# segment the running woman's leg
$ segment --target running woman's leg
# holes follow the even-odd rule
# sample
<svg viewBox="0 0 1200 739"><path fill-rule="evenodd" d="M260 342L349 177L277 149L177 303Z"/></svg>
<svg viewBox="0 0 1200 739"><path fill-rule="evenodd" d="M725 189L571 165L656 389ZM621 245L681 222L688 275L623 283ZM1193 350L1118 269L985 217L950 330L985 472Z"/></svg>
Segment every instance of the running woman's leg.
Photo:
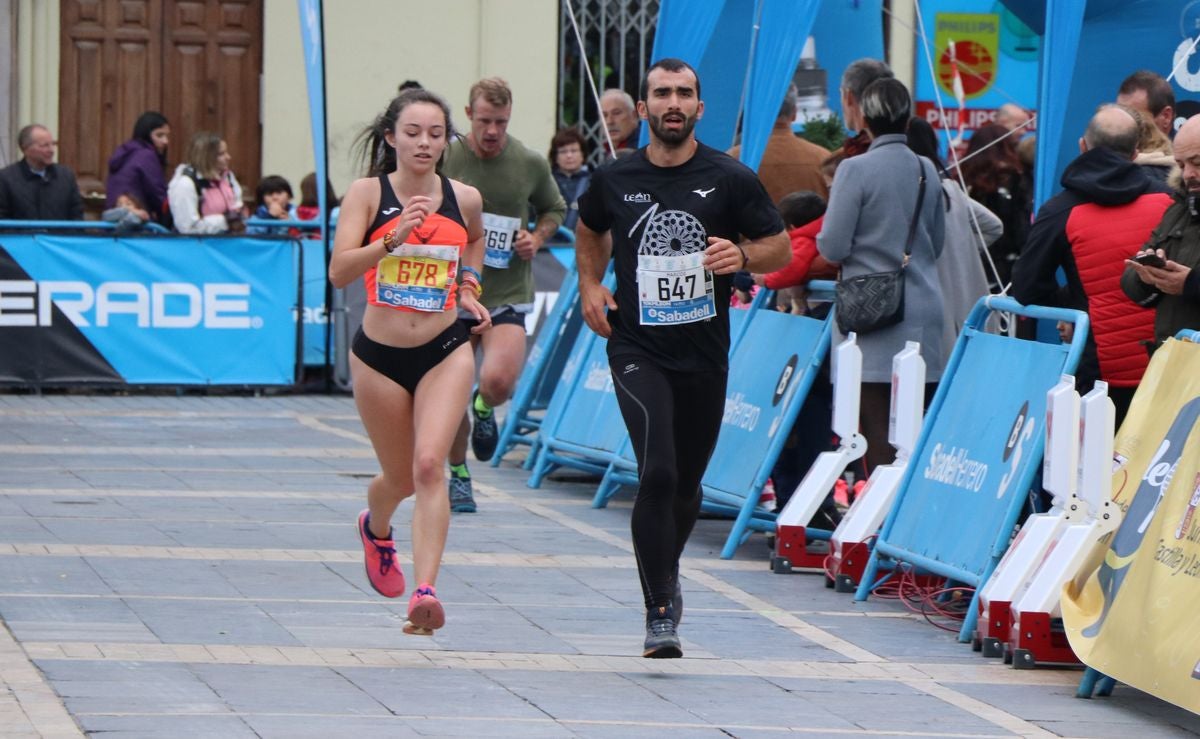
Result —
<svg viewBox="0 0 1200 739"><path fill-rule="evenodd" d="M417 584L435 585L449 525L449 508L445 462L471 388L474 370L472 353L469 345L463 344L428 372L417 385L413 414L414 444L412 471L416 497L412 521L414 573Z"/></svg>
<svg viewBox="0 0 1200 739"><path fill-rule="evenodd" d="M412 396L394 381L366 365L354 354L350 352L350 365L354 382L354 398L364 427L375 451L381 470L368 484L368 515L358 523L362 537L368 579L374 589L388 597L397 597L405 591L402 571L395 559L391 520L399 504L414 492L412 449L413 445Z"/></svg>
<svg viewBox="0 0 1200 739"><path fill-rule="evenodd" d="M381 467L381 473L373 478L368 487L368 504L371 514L371 533L384 538L388 533L392 517L400 503L414 492L412 457L413 435L413 400L410 394L391 379L374 370L350 353L350 363L353 380L353 393L356 405Z"/></svg>

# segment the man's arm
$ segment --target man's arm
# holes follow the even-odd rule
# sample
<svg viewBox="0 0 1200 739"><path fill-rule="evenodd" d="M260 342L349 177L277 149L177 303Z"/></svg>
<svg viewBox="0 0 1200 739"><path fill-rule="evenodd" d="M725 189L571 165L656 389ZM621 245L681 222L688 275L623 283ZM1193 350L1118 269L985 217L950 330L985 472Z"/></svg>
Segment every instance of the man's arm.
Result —
<svg viewBox="0 0 1200 739"><path fill-rule="evenodd" d="M1066 238L1065 230L1071 208L1060 208L1051 201L1039 214L1030 228L1025 244L1013 266L1010 296L1025 305L1055 305L1059 303L1059 287L1056 275L1070 246Z"/></svg>
<svg viewBox="0 0 1200 739"><path fill-rule="evenodd" d="M611 232L598 233L589 228L581 219L577 224L575 249L576 253L576 265L579 277L580 297L584 320L595 333L607 339L612 333L604 311L618 309L611 292L602 283L612 252Z"/></svg>
<svg viewBox="0 0 1200 739"><path fill-rule="evenodd" d="M735 244L730 240L717 237L708 237L709 246L705 249L704 268L716 274L730 274L743 270L759 273L773 272L787 265L791 259L790 242L785 230L768 236Z"/></svg>
<svg viewBox="0 0 1200 739"><path fill-rule="evenodd" d="M530 196L530 202L536 215L536 224L532 233L521 228L514 246L520 256L526 259L531 259L557 231L558 227L563 223L566 213L566 204L545 160L539 157L535 166L530 167L530 176L534 178L535 186Z"/></svg>

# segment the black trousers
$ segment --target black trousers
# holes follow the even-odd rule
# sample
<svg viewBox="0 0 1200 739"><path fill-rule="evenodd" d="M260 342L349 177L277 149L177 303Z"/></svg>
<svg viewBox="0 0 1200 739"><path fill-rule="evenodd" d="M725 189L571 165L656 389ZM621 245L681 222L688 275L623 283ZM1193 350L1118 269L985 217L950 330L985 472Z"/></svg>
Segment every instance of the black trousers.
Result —
<svg viewBox="0 0 1200 739"><path fill-rule="evenodd" d="M630 436L638 467L639 486L631 518L631 532L646 608L666 606L672 601L679 560L697 519L701 502L700 484L718 436L724 410L727 373L723 371L679 372L663 369L644 357L627 355L609 358L617 399Z"/></svg>

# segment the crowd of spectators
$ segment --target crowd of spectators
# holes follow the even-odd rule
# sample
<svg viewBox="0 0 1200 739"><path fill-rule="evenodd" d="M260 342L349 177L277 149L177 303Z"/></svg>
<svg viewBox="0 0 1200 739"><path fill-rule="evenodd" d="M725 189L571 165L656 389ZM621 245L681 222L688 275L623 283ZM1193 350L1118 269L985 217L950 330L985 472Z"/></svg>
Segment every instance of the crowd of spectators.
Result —
<svg viewBox="0 0 1200 739"><path fill-rule="evenodd" d="M121 232L138 230L150 223L184 234L263 233L300 233L294 228L259 225L246 228L246 220L314 220L319 214L315 172L301 180L301 202L294 206L292 185L281 175L267 175L257 184L253 205L243 202L243 188L234 173L227 143L220 134L203 130L193 135L187 145L184 157L169 179L166 174L171 133L170 121L160 112L146 111L136 119L130 138L118 146L109 158L105 187L105 205L99 220L114 223ZM71 167L54 161L57 144L51 131L42 124L30 124L21 129L16 140L23 157L0 171L0 220L43 221L76 221L85 219L84 201ZM327 203L334 210L339 202L330 185L327 189Z"/></svg>
<svg viewBox="0 0 1200 739"><path fill-rule="evenodd" d="M1051 259L1038 224L1057 221L1046 209L1065 196L1101 208L1100 220L1120 218L1125 201L1080 180L1080 168L1115 151L1120 174L1129 178L1132 199L1159 192L1154 211L1130 235L1109 237L1116 256L1129 257L1143 246L1171 202L1191 204L1200 182L1180 172L1174 96L1169 82L1151 71L1135 71L1117 86L1114 107L1102 117L1121 124L1124 137L1117 148L1094 125L1080 141L1084 156L1063 175L1064 193L1034 218L1032 183L1035 119L1015 102L999 107L994 123L978 129L943 162L937 135L927 121L912 116L911 98L900 83L876 84L894 78L885 62L863 58L846 67L840 85L842 112L849 135L833 153L792 133L797 108L795 87L786 93L757 171L773 201L798 220L790 221L795 259L778 274L741 276L739 296L746 299L761 285L773 289L780 310L809 312L802 285L810 279L836 279L840 272L875 268L865 230L876 231L881 248L905 225L887 188L877 187L873 197L857 189L863 179L876 186L893 178L899 191L913 191L904 174L896 171L905 147L933 165L939 197L929 199L929 216L941 224L929 233L930 263L919 249L910 298L944 317L921 330L922 343L940 357L929 365L931 383L975 300L982 294L1006 291L1026 300L1089 309L1097 299L1096 286L1073 292L1074 260L1088 247L1075 232L1060 234ZM137 118L131 134L109 157L103 218L128 231L152 222L184 234L299 233L293 227L261 225L263 221L315 219L319 214L315 173L300 182L298 203L291 183L279 175L267 175L255 186L253 203L247 205L224 138L218 132L195 132L172 173L166 172L172 125L160 112L148 111ZM29 124L16 137L22 158L0 171L0 220L81 220L85 206L70 166L55 162L56 140L46 125ZM1100 296L1127 295L1116 306L1176 304L1176 295L1189 300L1197 284L1186 264L1166 259L1167 267L1127 267L1123 292L1113 267ZM547 151L551 170L568 209L564 227L574 229L579 199L592 177L588 139L577 127L557 130ZM600 97L606 160L636 150L640 123L636 102L625 90L608 89ZM894 93L888 100L905 110L902 131L876 132L863 98L871 86ZM864 179L855 158L869 154L881 160ZM1060 288L1046 273L1050 265L1066 268L1067 284ZM1089 381L1103 377L1088 353L1086 372ZM1161 332L1136 339L1151 347L1163 337ZM877 151L893 142L908 146L888 150L886 163ZM885 348L877 359L868 351L868 366L884 361ZM1147 269L1186 273L1171 279ZM335 208L338 200L326 182L328 203ZM1179 231L1155 237L1156 245ZM863 337L868 349L879 337ZM407 79L400 89L420 86ZM1092 329L1103 335L1103 322ZM896 213L893 224L883 214ZM246 229L247 218L259 223Z"/></svg>

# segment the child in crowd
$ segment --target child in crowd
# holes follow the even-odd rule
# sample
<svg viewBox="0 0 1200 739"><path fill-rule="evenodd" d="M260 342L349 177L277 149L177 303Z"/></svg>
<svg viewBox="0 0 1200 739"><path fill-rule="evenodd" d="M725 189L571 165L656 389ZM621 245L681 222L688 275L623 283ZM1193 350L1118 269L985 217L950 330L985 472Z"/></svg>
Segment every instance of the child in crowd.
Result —
<svg viewBox="0 0 1200 739"><path fill-rule="evenodd" d="M320 215L320 208L316 176L316 172L311 172L300 181L300 203L296 208L296 217L300 220L316 220ZM327 181L326 203L330 210L330 222L335 224L340 210L339 201L331 185ZM322 232L319 229L307 232L309 238L320 238Z"/></svg>
<svg viewBox="0 0 1200 739"><path fill-rule="evenodd" d="M150 219L149 213L135 197L128 193L123 193L115 199L114 207L104 211L101 216L102 220L115 223L118 231L140 230Z"/></svg>
<svg viewBox="0 0 1200 739"><path fill-rule="evenodd" d="M734 309L748 309L759 289L750 273L745 271L739 271L733 275L733 289L731 294L730 307Z"/></svg>
<svg viewBox="0 0 1200 739"><path fill-rule="evenodd" d="M836 279L838 268L819 255L816 245L816 238L822 227L826 204L823 198L811 191L797 191L784 196L779 203L780 213L789 230L792 250L792 260L783 269L759 277L756 282L774 290L801 286L813 279Z"/></svg>
<svg viewBox="0 0 1200 739"><path fill-rule="evenodd" d="M293 220L297 218L296 208L290 204L293 194L292 188L284 177L270 174L261 180L256 191L256 208L253 215L255 219ZM263 226L248 226L247 233L255 234L288 233L286 228Z"/></svg>

